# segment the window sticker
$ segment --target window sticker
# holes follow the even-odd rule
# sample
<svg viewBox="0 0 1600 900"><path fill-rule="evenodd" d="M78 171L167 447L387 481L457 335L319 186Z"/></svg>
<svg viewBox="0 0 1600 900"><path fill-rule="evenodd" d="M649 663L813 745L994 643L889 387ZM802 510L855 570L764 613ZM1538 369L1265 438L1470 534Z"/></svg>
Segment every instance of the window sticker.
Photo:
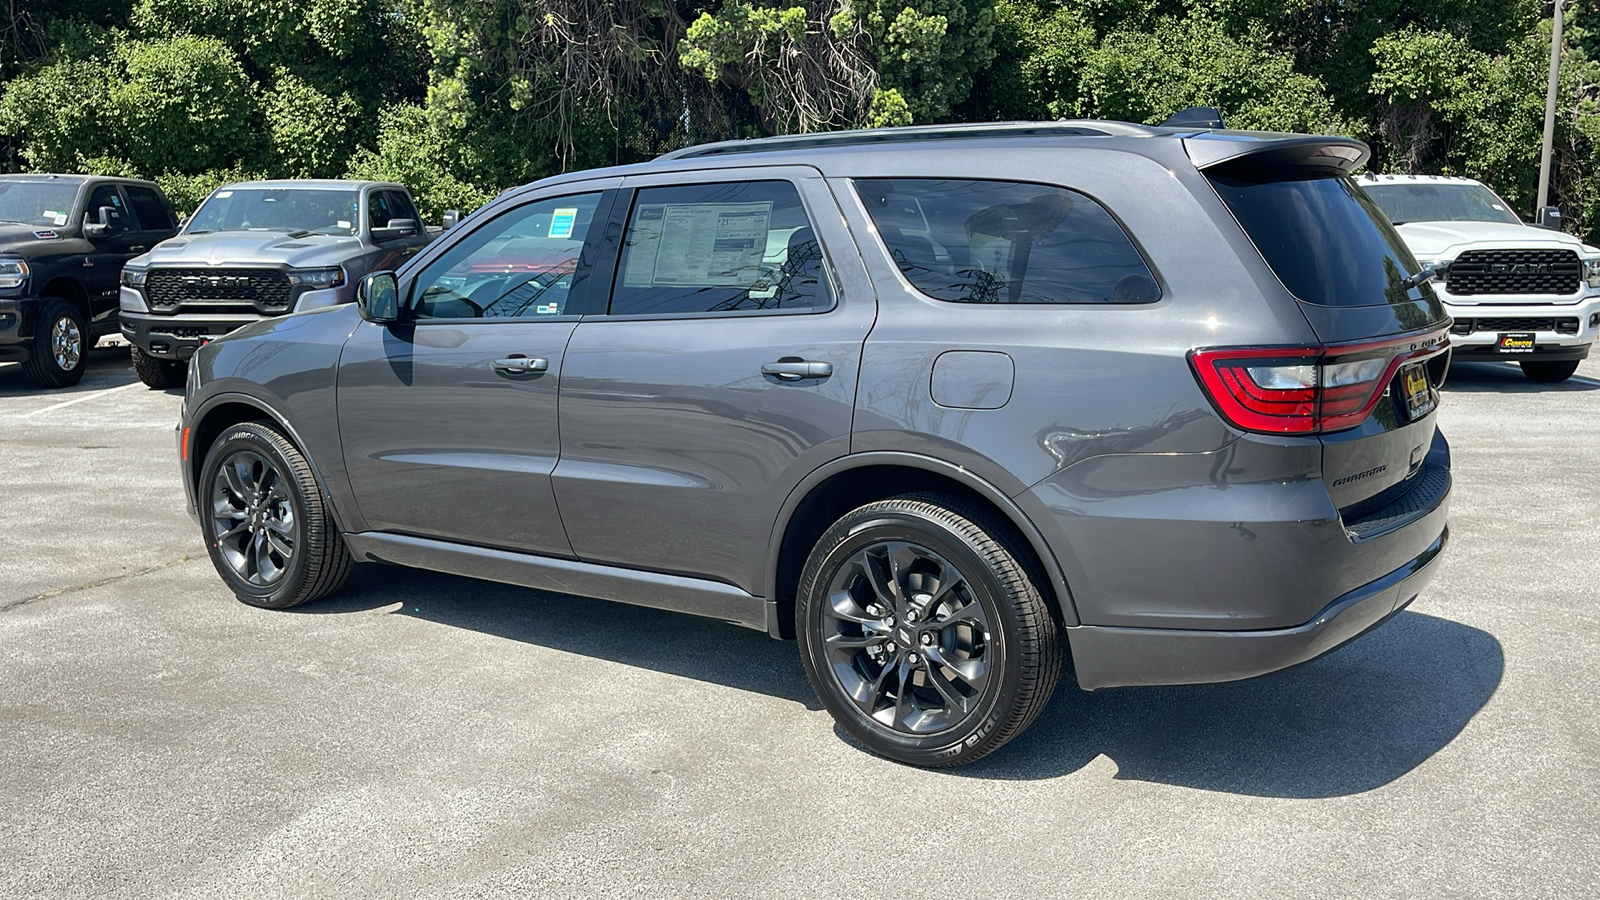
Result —
<svg viewBox="0 0 1600 900"><path fill-rule="evenodd" d="M336 220L335 227L343 229L347 229L352 227L351 222L347 220Z"/></svg>
<svg viewBox="0 0 1600 900"><path fill-rule="evenodd" d="M536 306L536 313L540 315L555 315L560 313L558 304L554 303L548 304L540 304Z"/></svg>
<svg viewBox="0 0 1600 900"><path fill-rule="evenodd" d="M219 191L215 196L220 199L224 199L228 198L232 196L234 192L231 190L227 190L223 191Z"/></svg>
<svg viewBox="0 0 1600 900"><path fill-rule="evenodd" d="M716 204L641 205L634 220L624 284L629 287L668 286L700 287L753 285L760 279L762 258L766 247L772 211L772 201L750 203Z"/></svg>
<svg viewBox="0 0 1600 900"><path fill-rule="evenodd" d="M43 210L43 217L50 219L55 226L64 226L67 222L69 217L68 214L52 210Z"/></svg>
<svg viewBox="0 0 1600 900"><path fill-rule="evenodd" d="M578 208L558 208L553 211L549 229L549 237L553 239L571 239L578 213Z"/></svg>

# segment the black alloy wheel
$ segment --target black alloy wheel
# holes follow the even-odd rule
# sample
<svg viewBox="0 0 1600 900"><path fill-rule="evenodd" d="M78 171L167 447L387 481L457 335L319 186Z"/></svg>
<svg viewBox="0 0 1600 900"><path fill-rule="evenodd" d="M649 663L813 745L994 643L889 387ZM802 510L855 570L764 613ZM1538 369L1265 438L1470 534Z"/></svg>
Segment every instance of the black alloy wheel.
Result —
<svg viewBox="0 0 1600 900"><path fill-rule="evenodd" d="M913 765L944 766L968 763L994 751L1028 726L1043 709L1059 677L1062 659L1059 631L1005 522L959 498L937 495L910 495L864 506L846 515L819 540L803 572L797 606L797 628L804 666L820 698L842 727L876 753Z"/></svg>
<svg viewBox="0 0 1600 900"><path fill-rule="evenodd" d="M215 568L242 602L280 610L319 598L341 586L350 571L351 559L331 514L331 509L305 458L276 426L261 421L233 426L217 439L206 459L199 484L202 520L208 550Z"/></svg>
<svg viewBox="0 0 1600 900"><path fill-rule="evenodd" d="M41 305L32 348L22 366L25 376L36 386L50 388L68 387L79 383L86 369L88 349L92 342L88 340L88 326L81 311L66 299L48 298Z"/></svg>

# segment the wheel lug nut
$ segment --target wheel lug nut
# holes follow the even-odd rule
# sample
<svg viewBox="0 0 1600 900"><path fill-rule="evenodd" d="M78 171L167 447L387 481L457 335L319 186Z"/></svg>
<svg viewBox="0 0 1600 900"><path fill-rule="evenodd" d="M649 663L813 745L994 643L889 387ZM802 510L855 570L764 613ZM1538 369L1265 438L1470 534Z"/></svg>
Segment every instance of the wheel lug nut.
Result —
<svg viewBox="0 0 1600 900"><path fill-rule="evenodd" d="M897 649L896 644L892 641L886 643L885 650L889 653L895 653Z"/></svg>
<svg viewBox="0 0 1600 900"><path fill-rule="evenodd" d="M894 627L896 623L894 615L887 615L884 620L886 626L892 628Z"/></svg>
<svg viewBox="0 0 1600 900"><path fill-rule="evenodd" d="M914 652L908 655L908 662L913 665L919 664L920 659L919 655Z"/></svg>
<svg viewBox="0 0 1600 900"><path fill-rule="evenodd" d="M930 646L933 642L933 635L930 633L923 633L921 637L921 643L925 646Z"/></svg>

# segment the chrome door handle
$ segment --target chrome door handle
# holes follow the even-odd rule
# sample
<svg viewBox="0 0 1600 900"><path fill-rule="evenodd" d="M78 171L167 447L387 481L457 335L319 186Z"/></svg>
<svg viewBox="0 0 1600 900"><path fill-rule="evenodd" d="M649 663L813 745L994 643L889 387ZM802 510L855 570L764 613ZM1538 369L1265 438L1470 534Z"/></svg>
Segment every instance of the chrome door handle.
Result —
<svg viewBox="0 0 1600 900"><path fill-rule="evenodd" d="M548 360L544 358L531 358L523 356L513 356L506 358L495 360L492 365L495 370L506 374L517 375L533 373L542 373L548 370Z"/></svg>
<svg viewBox="0 0 1600 900"><path fill-rule="evenodd" d="M145 251L148 247L144 245L136 245L130 247L129 250L135 253L139 253Z"/></svg>
<svg viewBox="0 0 1600 900"><path fill-rule="evenodd" d="M775 362L766 364L761 367L762 374L774 376L785 381L795 381L807 378L826 378L832 375L833 368L831 363L787 358Z"/></svg>

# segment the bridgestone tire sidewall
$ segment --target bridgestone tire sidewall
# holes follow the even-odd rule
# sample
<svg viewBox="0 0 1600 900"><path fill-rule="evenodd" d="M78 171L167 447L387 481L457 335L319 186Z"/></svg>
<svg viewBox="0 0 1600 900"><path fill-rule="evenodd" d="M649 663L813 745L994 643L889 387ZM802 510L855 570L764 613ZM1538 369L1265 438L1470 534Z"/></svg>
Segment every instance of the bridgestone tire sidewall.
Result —
<svg viewBox="0 0 1600 900"><path fill-rule="evenodd" d="M902 762L927 766L949 765L976 748L1001 725L1016 702L1021 676L1021 660L1013 645L1022 628L1009 605L998 596L1004 589L988 564L966 541L937 523L907 512L875 512L856 521L848 516L818 540L818 546L829 546L820 564L809 560L801 579L797 633L804 668L824 705L850 735L879 754ZM837 568L864 546L887 540L905 541L928 547L956 565L993 622L999 623L999 632L990 635L991 645L997 646L1002 663L998 679L992 674L982 699L982 714L965 720L954 729L925 736L893 732L862 713L853 700L840 689L820 648L815 645L827 589ZM841 541L841 526L848 526Z"/></svg>
<svg viewBox="0 0 1600 900"><path fill-rule="evenodd" d="M247 424L230 428L213 444L204 464L199 485L199 510L208 554L219 574L240 600L248 604L265 608L283 608L300 603L297 597L304 582L310 561L308 506L304 493L305 488L295 476L293 468L266 434L262 426ZM290 488L289 495L295 518L295 551L285 574L269 588L252 585L238 576L222 555L214 536L211 509L212 486L221 461L237 449L251 449L272 462L278 474Z"/></svg>

